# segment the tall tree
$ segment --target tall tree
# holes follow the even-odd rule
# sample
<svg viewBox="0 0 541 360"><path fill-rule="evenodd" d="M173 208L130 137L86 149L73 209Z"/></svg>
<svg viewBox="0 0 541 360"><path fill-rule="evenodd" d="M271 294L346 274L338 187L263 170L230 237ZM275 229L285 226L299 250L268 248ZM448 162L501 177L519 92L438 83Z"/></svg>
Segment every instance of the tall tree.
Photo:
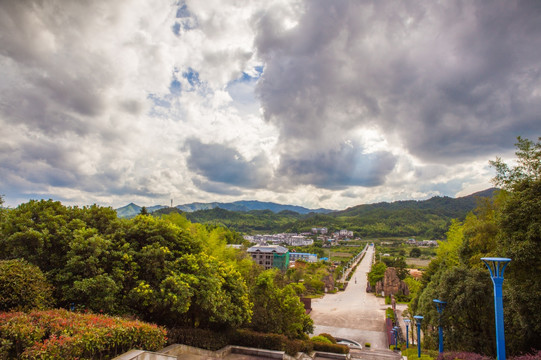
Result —
<svg viewBox="0 0 541 360"><path fill-rule="evenodd" d="M491 163L497 170L495 184L501 186L508 192L499 215L500 234L498 238L500 254L512 259L507 271L504 287L506 314L506 326L512 330L505 332L512 349L527 351L541 346L541 313L537 310L541 304L541 277L533 274L541 274L541 138L536 142L518 137L516 166L510 166L498 159Z"/></svg>
<svg viewBox="0 0 541 360"><path fill-rule="evenodd" d="M249 326L256 331L267 332L271 332L285 335L291 338L305 338L307 333L313 332L313 320L307 315L296 291L296 284L289 284L282 288L276 284L276 280L281 276L276 269L270 269L263 272L257 277L256 282L251 291L251 297L254 304L252 321Z"/></svg>

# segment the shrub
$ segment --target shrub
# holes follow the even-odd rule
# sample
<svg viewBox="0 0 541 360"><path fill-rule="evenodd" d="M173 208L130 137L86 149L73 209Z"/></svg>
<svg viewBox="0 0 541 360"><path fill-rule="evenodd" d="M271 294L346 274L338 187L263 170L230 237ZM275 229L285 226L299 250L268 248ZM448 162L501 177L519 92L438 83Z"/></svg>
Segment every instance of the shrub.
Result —
<svg viewBox="0 0 541 360"><path fill-rule="evenodd" d="M438 360L456 360L454 359L461 360L492 360L492 358L487 356L475 353L469 352L444 352L443 354L438 356Z"/></svg>
<svg viewBox="0 0 541 360"><path fill-rule="evenodd" d="M314 340L313 345L313 349L317 351L328 352L342 354L348 354L349 352L349 347L345 345L335 344L330 344L319 342L315 342Z"/></svg>
<svg viewBox="0 0 541 360"><path fill-rule="evenodd" d="M261 333L249 330L239 329L234 334L231 340L231 344L235 345L259 348L273 350L281 351L285 351L285 345L288 339L285 335L274 334L268 333Z"/></svg>
<svg viewBox="0 0 541 360"><path fill-rule="evenodd" d="M37 266L30 264L24 260L15 259L13 260L0 260L0 311L29 311L33 309L45 309L52 305L52 289L41 270Z"/></svg>
<svg viewBox="0 0 541 360"><path fill-rule="evenodd" d="M168 330L168 343L171 344L177 343L214 351L221 349L229 344L233 334L229 331L223 332L216 332L209 330L194 328L173 328Z"/></svg>
<svg viewBox="0 0 541 360"><path fill-rule="evenodd" d="M316 342L330 344L332 344L331 340L330 340L326 337L319 335L317 336L315 336L310 339L311 341Z"/></svg>
<svg viewBox="0 0 541 360"><path fill-rule="evenodd" d="M365 345L365 348L370 348L371 346L371 344L367 342L368 343L363 344Z"/></svg>
<svg viewBox="0 0 541 360"><path fill-rule="evenodd" d="M149 350L157 350L164 345L166 338L165 330L154 325L136 321L129 321L124 319L100 315L75 313L64 310L52 310L48 311L35 311L28 314L22 313L0 313L0 338L5 339L2 343L2 351L7 354L7 358L42 359L109 358L133 348L137 348Z"/></svg>
<svg viewBox="0 0 541 360"><path fill-rule="evenodd" d="M285 351L289 356L294 356L299 352L310 353L313 349L314 343L310 341L295 339L288 339L285 335L255 332L251 330L239 329L232 334L230 343L234 345L251 347L279 351Z"/></svg>
<svg viewBox="0 0 541 360"><path fill-rule="evenodd" d="M417 348L415 347L410 347L410 348L402 350L402 356L404 356L408 358L408 360L415 360L419 359L417 356ZM438 358L438 353L437 351L429 350L422 350L420 360L433 360ZM390 349L394 349L394 345L390 347L392 348Z"/></svg>
<svg viewBox="0 0 541 360"><path fill-rule="evenodd" d="M395 314L392 308L390 307L389 306L386 310L386 317L391 319L393 322L394 324L395 318Z"/></svg>
<svg viewBox="0 0 541 360"><path fill-rule="evenodd" d="M335 338L331 335L327 333L322 333L318 335L326 338L332 342L330 343L336 344L337 342Z"/></svg>
<svg viewBox="0 0 541 360"><path fill-rule="evenodd" d="M295 356L298 352L302 352L308 354L313 350L313 346L312 342L308 341L300 340L287 340L285 343L285 351L288 355L293 356Z"/></svg>
<svg viewBox="0 0 541 360"><path fill-rule="evenodd" d="M511 360L540 360L541 358L541 350L536 350L538 351L532 350L533 352L530 354L521 355L517 356L511 358Z"/></svg>

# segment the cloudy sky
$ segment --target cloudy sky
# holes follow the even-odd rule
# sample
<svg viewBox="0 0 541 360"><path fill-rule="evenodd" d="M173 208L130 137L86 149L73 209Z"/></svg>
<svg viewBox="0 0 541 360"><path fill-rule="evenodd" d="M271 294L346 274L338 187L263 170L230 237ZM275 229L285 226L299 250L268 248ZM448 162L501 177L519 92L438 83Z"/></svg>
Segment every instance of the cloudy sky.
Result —
<svg viewBox="0 0 541 360"><path fill-rule="evenodd" d="M436 195L461 196L490 187L494 173L487 163L498 156L512 160L517 135L536 140L541 134L541 2L501 0L471 1L250 0L115 0L73 1L59 0L0 0L0 191L9 207L32 199L51 198L69 205L97 204L116 207L132 202L142 205L218 201L257 200L336 209L370 202L428 198Z"/></svg>

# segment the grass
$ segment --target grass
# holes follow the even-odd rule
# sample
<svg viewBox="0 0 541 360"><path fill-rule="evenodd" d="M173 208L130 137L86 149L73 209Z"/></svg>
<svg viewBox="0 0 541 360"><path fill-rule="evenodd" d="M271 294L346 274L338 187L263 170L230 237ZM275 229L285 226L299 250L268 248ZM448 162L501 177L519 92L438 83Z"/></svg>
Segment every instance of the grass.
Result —
<svg viewBox="0 0 541 360"><path fill-rule="evenodd" d="M423 268L428 266L431 260L427 259L413 258L408 258L410 257L406 258L406 262L408 266L418 268Z"/></svg>

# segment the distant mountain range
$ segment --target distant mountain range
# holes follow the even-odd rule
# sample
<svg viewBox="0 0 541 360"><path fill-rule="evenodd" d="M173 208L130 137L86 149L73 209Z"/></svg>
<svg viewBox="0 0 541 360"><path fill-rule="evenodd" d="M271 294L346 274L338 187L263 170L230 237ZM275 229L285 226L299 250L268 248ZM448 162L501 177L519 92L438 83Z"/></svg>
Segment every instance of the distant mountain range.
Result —
<svg viewBox="0 0 541 360"><path fill-rule="evenodd" d="M177 206L173 208L161 205L146 207L146 210L150 213L158 211L161 213L168 213L176 210L187 213L198 212L205 210L222 209L234 212L239 212L244 213L256 210L269 210L277 214L285 211L304 215L312 213L317 214L328 214L334 217L341 217L346 216L351 217L372 215L374 212L381 213L385 213L407 209L412 210L422 210L431 212L448 217L462 217L474 208L478 197L492 197L498 189L492 188L463 197L456 198L444 197L433 197L427 200L418 201L414 200L400 201L358 205L341 211L336 211L322 208L316 209L309 209L301 206L277 204L272 202L250 201L239 201L228 203L215 202L207 203L196 202ZM116 209L118 217L123 218L130 218L136 216L141 212L142 206L131 203L123 207Z"/></svg>
<svg viewBox="0 0 541 360"><path fill-rule="evenodd" d="M479 205L480 198L492 198L498 189L492 188L463 197L455 198L437 196L422 201L410 200L359 205L340 211L333 211L326 209L308 209L300 206L284 205L269 202L249 201L241 201L230 203L193 203L175 207L157 206L147 207L147 211L158 216L173 213L183 213L190 222L229 227L233 230L248 234L265 233L296 233L309 232L314 227L326 227L331 231L346 229L353 231L355 235L363 238L416 236L427 239L443 239L453 219L462 220ZM140 213L141 207L133 203L116 210L119 217L130 218Z"/></svg>
<svg viewBox="0 0 541 360"><path fill-rule="evenodd" d="M269 210L275 213L278 213L284 211L291 211L300 214L317 213L324 214L332 212L333 210L321 208L317 209L309 209L301 206L289 205L284 205L271 202L249 201L235 201L237 202L227 203L214 202L208 203L200 203L198 202L176 206L175 209L188 213L203 210L209 210L218 208L230 211L241 212L247 212L255 210ZM130 218L137 215L141 212L142 206L131 203L123 207L116 209L118 217L123 218ZM157 205L145 208L150 213L160 210L169 208L168 206Z"/></svg>

